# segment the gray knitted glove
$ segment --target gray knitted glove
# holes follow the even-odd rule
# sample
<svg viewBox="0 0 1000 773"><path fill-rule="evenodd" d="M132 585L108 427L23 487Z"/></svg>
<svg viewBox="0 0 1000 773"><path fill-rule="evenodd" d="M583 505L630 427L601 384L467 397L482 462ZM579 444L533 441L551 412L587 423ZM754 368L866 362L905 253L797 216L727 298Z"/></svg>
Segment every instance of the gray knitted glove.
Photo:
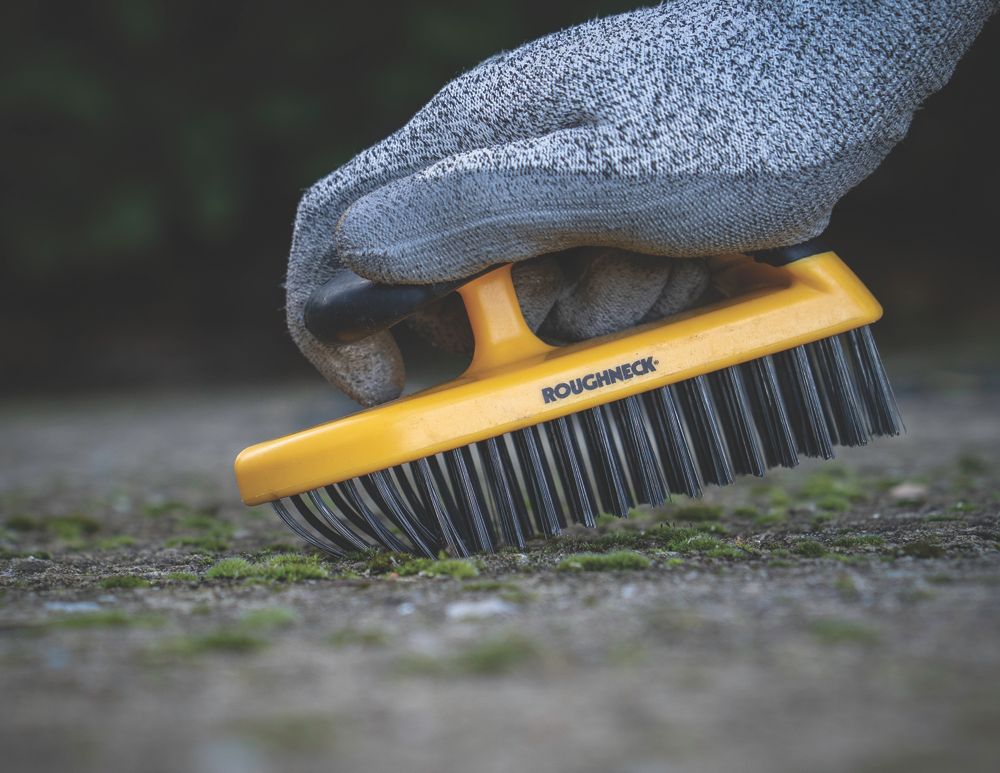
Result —
<svg viewBox="0 0 1000 773"><path fill-rule="evenodd" d="M515 277L528 320L557 336L579 339L671 313L692 300L705 278L697 264L630 255L690 257L795 244L821 233L838 198L869 174L903 136L920 102L944 84L998 0L885 0L876 3L847 0L679 0L587 23L491 58L446 86L400 130L314 185L300 202L288 271L288 325L299 347L330 381L366 405L396 397L404 381L400 354L388 332L351 346L330 348L313 339L301 324L305 300L341 263L377 282L420 283L466 276L492 265L585 246L577 255L587 266L570 279L551 257L526 264Z"/></svg>

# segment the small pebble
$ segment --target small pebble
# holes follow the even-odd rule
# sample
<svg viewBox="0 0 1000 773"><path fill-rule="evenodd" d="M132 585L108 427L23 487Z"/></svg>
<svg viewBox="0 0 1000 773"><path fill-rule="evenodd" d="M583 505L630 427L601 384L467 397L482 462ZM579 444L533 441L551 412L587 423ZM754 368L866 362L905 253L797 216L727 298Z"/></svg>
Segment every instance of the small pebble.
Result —
<svg viewBox="0 0 1000 773"><path fill-rule="evenodd" d="M448 605L446 609L446 616L450 619L460 620L471 619L481 619L501 615L510 614L516 611L516 607L497 598L493 598L476 601L456 602Z"/></svg>
<svg viewBox="0 0 1000 773"><path fill-rule="evenodd" d="M38 573L43 572L50 566L50 561L43 559L38 559L33 556L19 561L14 566L16 573L21 575Z"/></svg>
<svg viewBox="0 0 1000 773"><path fill-rule="evenodd" d="M916 504L926 502L928 491L927 485L909 481L905 481L892 488L889 492L890 497L896 502Z"/></svg>
<svg viewBox="0 0 1000 773"><path fill-rule="evenodd" d="M68 613L79 613L100 611L100 607L97 603L91 602L61 602L56 601L44 603L45 609L49 611Z"/></svg>

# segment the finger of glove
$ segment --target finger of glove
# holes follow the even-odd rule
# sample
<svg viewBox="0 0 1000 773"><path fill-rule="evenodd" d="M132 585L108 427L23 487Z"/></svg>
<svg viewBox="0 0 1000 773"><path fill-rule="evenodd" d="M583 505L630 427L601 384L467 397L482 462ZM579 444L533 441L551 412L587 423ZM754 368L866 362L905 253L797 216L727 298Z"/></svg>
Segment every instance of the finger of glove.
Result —
<svg viewBox="0 0 1000 773"><path fill-rule="evenodd" d="M421 338L440 350L454 354L471 354L473 350L473 336L471 327L460 296L454 293L411 315L406 322L407 326Z"/></svg>
<svg viewBox="0 0 1000 773"><path fill-rule="evenodd" d="M545 328L549 334L566 341L579 341L629 328L640 322L651 307L655 305L669 283L675 261L666 258L642 255L615 249L581 250L581 259L587 260L587 266L577 283L557 300Z"/></svg>
<svg viewBox="0 0 1000 773"><path fill-rule="evenodd" d="M333 234L337 218L351 196L380 184L393 173L393 160L399 165L404 155L400 146L391 152L386 149L391 140L371 149L311 187L299 203L286 277L286 321L290 334L302 353L330 383L363 405L372 405L399 396L404 380L403 361L391 335L386 333L363 342L346 346L329 345L314 338L304 326L304 308L313 291L331 278L341 268L334 249Z"/></svg>
<svg viewBox="0 0 1000 773"><path fill-rule="evenodd" d="M337 222L349 202L400 176L405 176L452 152L454 146L432 134L420 140L413 125L408 126L365 151L311 187L299 201L286 277L286 321L293 339L306 357L329 382L362 404L371 405L398 396L404 382L403 362L392 336L385 334L368 341L348 347L326 344L316 339L305 329L303 311L312 292L327 281L341 268L333 237Z"/></svg>
<svg viewBox="0 0 1000 773"><path fill-rule="evenodd" d="M629 207L627 170L611 158L616 152L609 137L594 127L561 130L544 136L456 155L409 176L394 181L352 203L338 224L336 235L337 253L353 270L376 281L392 283L420 283L462 278L499 263L512 262L586 244L614 246L618 243L644 242L636 228L622 227L622 210Z"/></svg>
<svg viewBox="0 0 1000 773"><path fill-rule="evenodd" d="M316 239L305 238L305 231L297 227L286 282L286 321L291 337L303 354L328 382L361 404L367 406L393 399L400 394L405 380L403 361L397 346L391 334L384 332L363 341L347 345L329 345L317 339L306 329L304 321L304 308L314 289L322 285L340 269L327 252L327 248ZM315 228L314 223L309 223L308 229Z"/></svg>
<svg viewBox="0 0 1000 773"><path fill-rule="evenodd" d="M336 225L348 204L394 179L411 174L446 156L502 141L498 137L542 131L552 116L532 111L512 110L513 99L485 101L475 95L501 83L509 91L518 93L521 100L531 99L529 91L499 65L500 56L446 86L400 130L311 186L299 203L286 281L286 318L291 335L305 356L335 386L366 405L398 395L404 379L402 360L391 339L384 337L372 347L373 357L368 363L340 347L327 345L313 338L304 327L303 310L313 290L328 281L341 265L333 238ZM436 321L437 311L417 316L411 325L447 350L467 350L470 336L445 305L445 322ZM483 114L483 105L508 106L506 114ZM469 115L459 118L475 109L477 122ZM475 125L481 125L479 132L469 130Z"/></svg>
<svg viewBox="0 0 1000 773"><path fill-rule="evenodd" d="M532 331L537 331L550 313L559 296L564 290L566 279L556 255L551 255L525 261L514 265L512 269L512 281L525 322Z"/></svg>
<svg viewBox="0 0 1000 773"><path fill-rule="evenodd" d="M695 305L707 289L710 279L710 273L706 261L696 258L686 258L682 259L672 259L673 270L659 297L643 317L643 321L657 320L677 313Z"/></svg>
<svg viewBox="0 0 1000 773"><path fill-rule="evenodd" d="M304 355L326 380L363 406L368 407L394 399L399 396L404 385L404 364L398 347L391 333L383 332L359 342L331 347L320 342L306 331L294 331L293 337Z"/></svg>

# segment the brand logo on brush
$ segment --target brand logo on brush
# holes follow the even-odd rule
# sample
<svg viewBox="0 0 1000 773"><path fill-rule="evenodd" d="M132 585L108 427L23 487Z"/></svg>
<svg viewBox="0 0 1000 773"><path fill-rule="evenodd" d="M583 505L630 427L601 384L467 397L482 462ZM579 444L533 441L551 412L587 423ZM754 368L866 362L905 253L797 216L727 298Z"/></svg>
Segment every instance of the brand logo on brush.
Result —
<svg viewBox="0 0 1000 773"><path fill-rule="evenodd" d="M651 356L628 363L624 363L616 367L588 374L582 377L559 383L549 387L542 387L541 393L545 403L552 403L583 392L602 388L620 381L626 381L638 376L642 376L656 372L658 362Z"/></svg>

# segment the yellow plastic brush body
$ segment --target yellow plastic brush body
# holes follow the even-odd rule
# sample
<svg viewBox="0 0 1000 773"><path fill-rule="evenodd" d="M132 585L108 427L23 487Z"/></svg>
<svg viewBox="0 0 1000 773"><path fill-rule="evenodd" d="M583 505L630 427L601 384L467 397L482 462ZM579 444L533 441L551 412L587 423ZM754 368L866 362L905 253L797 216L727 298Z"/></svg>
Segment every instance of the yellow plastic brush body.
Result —
<svg viewBox="0 0 1000 773"><path fill-rule="evenodd" d="M822 252L777 268L736 254L714 260L713 284L731 297L660 321L573 345L553 347L538 339L524 323L512 283L510 266L502 267L463 286L460 291L475 335L475 352L468 370L454 380L392 402L243 450L234 465L243 501L249 505L264 503L394 466L724 368L870 324L882 315L881 305L834 252Z"/></svg>

